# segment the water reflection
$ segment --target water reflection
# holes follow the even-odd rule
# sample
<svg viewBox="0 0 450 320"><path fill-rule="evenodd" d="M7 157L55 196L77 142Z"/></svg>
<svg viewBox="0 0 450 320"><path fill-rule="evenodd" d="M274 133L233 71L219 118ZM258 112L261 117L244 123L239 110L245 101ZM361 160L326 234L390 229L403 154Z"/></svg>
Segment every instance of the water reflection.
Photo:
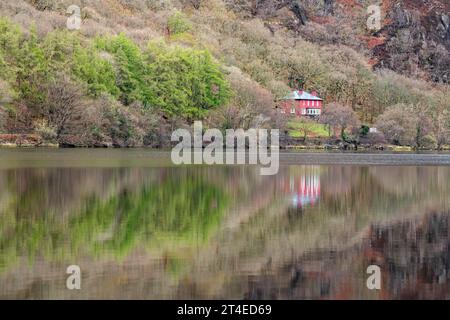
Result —
<svg viewBox="0 0 450 320"><path fill-rule="evenodd" d="M60 169L22 170L16 169L1 173L3 195L1 216L2 222L0 241L0 268L5 269L19 257L23 255L33 259L43 254L48 259L62 260L68 258L75 259L87 254L95 256L109 254L121 257L126 255L138 245L160 248L168 243L179 242L185 244L204 242L220 221L227 203L227 194L218 183L208 179L208 173L184 169L144 170L134 169L104 170Z"/></svg>
<svg viewBox="0 0 450 320"><path fill-rule="evenodd" d="M325 166L287 165L281 167L278 176L260 176L258 168L249 166L233 167L95 167L4 168L0 172L0 298L237 298L288 298L292 299L315 298L449 298L450 292L450 182L450 167ZM77 293L65 289L65 268L70 264L80 264L83 276L83 289ZM365 267L377 263L383 270L382 291L367 291Z"/></svg>
<svg viewBox="0 0 450 320"><path fill-rule="evenodd" d="M283 179L282 184L283 191L288 194L294 208L301 208L309 205L313 206L320 198L320 166L305 166L301 167L291 168L289 175Z"/></svg>

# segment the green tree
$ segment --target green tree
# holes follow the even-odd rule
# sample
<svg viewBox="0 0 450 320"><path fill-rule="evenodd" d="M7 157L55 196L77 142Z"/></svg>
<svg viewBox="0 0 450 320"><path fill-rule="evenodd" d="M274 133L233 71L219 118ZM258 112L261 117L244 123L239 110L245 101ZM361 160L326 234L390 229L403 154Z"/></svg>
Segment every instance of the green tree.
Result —
<svg viewBox="0 0 450 320"><path fill-rule="evenodd" d="M14 80L17 70L16 64L20 49L20 43L23 35L22 34L21 29L11 23L8 19L4 18L0 18L0 77L8 81Z"/></svg>
<svg viewBox="0 0 450 320"><path fill-rule="evenodd" d="M101 57L95 48L78 48L75 53L74 57L73 70L74 75L80 80L87 84L89 94L97 98L102 93L108 93L116 98L119 97L120 91L116 84L116 74L113 65L107 60Z"/></svg>
<svg viewBox="0 0 450 320"><path fill-rule="evenodd" d="M224 104L228 101L231 95L230 87L218 65L207 50L192 49L184 48L177 46L168 46L162 43L151 43L146 52L146 56L150 77L150 87L152 91L152 105L160 107L168 116L180 116L190 119L195 119L204 117L208 110Z"/></svg>
<svg viewBox="0 0 450 320"><path fill-rule="evenodd" d="M46 83L52 76L48 68L48 61L45 56L45 54L40 45L36 30L33 26L29 36L23 41L18 54L16 82L20 98L24 100L31 112L36 115L41 113L42 104L45 100L45 95L42 90L42 84Z"/></svg>
<svg viewBox="0 0 450 320"><path fill-rule="evenodd" d="M114 37L98 38L96 42L97 48L106 51L113 55L116 75L116 84L120 91L120 101L126 105L128 105L136 101L140 101L147 105L149 101L150 92L146 84L146 80L148 76L148 72L139 47L131 40L127 38L123 33Z"/></svg>

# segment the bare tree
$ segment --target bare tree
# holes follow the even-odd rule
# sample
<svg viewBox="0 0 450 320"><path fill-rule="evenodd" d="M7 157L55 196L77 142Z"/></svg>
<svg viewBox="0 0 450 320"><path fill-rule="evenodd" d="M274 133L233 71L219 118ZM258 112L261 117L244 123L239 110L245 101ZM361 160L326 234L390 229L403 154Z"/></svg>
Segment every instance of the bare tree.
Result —
<svg viewBox="0 0 450 320"><path fill-rule="evenodd" d="M182 3L183 5L187 7L187 6L191 6L196 10L200 9L202 2L202 0L183 0Z"/></svg>
<svg viewBox="0 0 450 320"><path fill-rule="evenodd" d="M450 110L442 110L444 111L440 112L434 124L435 126L435 131L437 146L438 149L442 149L442 145L450 144Z"/></svg>
<svg viewBox="0 0 450 320"><path fill-rule="evenodd" d="M54 81L47 86L46 103L44 110L44 116L48 121L50 126L55 128L57 139L68 130L69 127L74 125L74 123L79 117L82 111L83 105L84 105L83 100L84 93L81 87L77 84L71 81L69 77L65 75L61 75Z"/></svg>
<svg viewBox="0 0 450 320"><path fill-rule="evenodd" d="M382 115L377 118L376 127L384 134L387 141L396 145L414 145L416 139L418 118L414 112L414 108L410 105L398 104L387 109Z"/></svg>
<svg viewBox="0 0 450 320"><path fill-rule="evenodd" d="M360 124L358 117L351 107L334 102L327 105L323 113L320 117L319 121L324 124L326 124L333 128L333 131L340 130L340 134L341 138L345 140L345 133L346 129L354 128L359 126Z"/></svg>

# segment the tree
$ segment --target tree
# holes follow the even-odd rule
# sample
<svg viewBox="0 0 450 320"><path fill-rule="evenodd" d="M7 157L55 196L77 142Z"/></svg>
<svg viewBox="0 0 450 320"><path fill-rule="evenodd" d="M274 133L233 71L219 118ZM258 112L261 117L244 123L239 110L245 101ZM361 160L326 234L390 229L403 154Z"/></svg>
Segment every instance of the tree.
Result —
<svg viewBox="0 0 450 320"><path fill-rule="evenodd" d="M437 99L435 105L435 107L431 114L432 122L434 126L433 130L435 134L436 140L437 148L441 150L444 145L450 145L450 89L447 89L447 92L444 91L443 93L438 95L434 95Z"/></svg>
<svg viewBox="0 0 450 320"><path fill-rule="evenodd" d="M216 63L210 53L206 50L183 48L179 46L169 46L162 42L154 42L149 44L146 54L146 58L148 74L147 81L151 92L149 104L160 109L168 116L179 116L189 120L203 118L209 110L227 103L231 95L230 87L218 63Z"/></svg>
<svg viewBox="0 0 450 320"><path fill-rule="evenodd" d="M13 81L15 78L17 70L16 66L18 57L20 50L20 43L22 39L23 35L20 29L16 26L12 24L9 20L4 18L0 18L0 71L1 77L5 80L9 81Z"/></svg>
<svg viewBox="0 0 450 320"><path fill-rule="evenodd" d="M184 0L184 3L188 4L186 5L191 5L193 8L197 10L200 9L200 8L202 4L202 0Z"/></svg>
<svg viewBox="0 0 450 320"><path fill-rule="evenodd" d="M84 49L83 47L76 50L74 57L74 61L73 72L76 77L87 84L89 94L96 97L103 93L108 93L116 98L119 98L120 90L116 84L116 74L113 65L108 61L100 56L94 48Z"/></svg>
<svg viewBox="0 0 450 320"><path fill-rule="evenodd" d="M9 86L4 80L0 79L0 132L2 132L5 128L8 117L7 111L4 106L11 102L11 94Z"/></svg>
<svg viewBox="0 0 450 320"><path fill-rule="evenodd" d="M149 90L149 86L146 80L150 75L147 67L143 59L142 53L140 49L131 39L127 38L123 33L114 37L97 38L96 43L97 49L103 50L113 55L116 78L116 84L120 91L119 99L124 105L129 105L134 102L139 101L147 105L150 101L151 94ZM105 79L106 86L115 94L115 90L112 86L109 79ZM109 74L109 67L99 61L99 62Z"/></svg>
<svg viewBox="0 0 450 320"><path fill-rule="evenodd" d="M17 65L16 84L21 98L26 104L29 110L35 115L39 115L45 98L44 94L42 90L42 85L52 78L52 73L49 72L47 60L45 54L40 45L36 29L32 27L29 37L23 42L18 54Z"/></svg>
<svg viewBox="0 0 450 320"><path fill-rule="evenodd" d="M335 131L340 129L340 137L344 140L346 140L345 130L350 128L359 127L360 122L356 114L351 107L334 102L327 105L319 120L321 123L329 125Z"/></svg>
<svg viewBox="0 0 450 320"><path fill-rule="evenodd" d="M442 145L450 144L450 110L443 110L437 117L435 124L434 122L435 128L436 139L437 147L438 149L442 149Z"/></svg>
<svg viewBox="0 0 450 320"><path fill-rule="evenodd" d="M61 135L68 132L69 126L73 126L75 122L82 112L84 93L81 87L75 83L66 75L59 75L57 79L48 84L46 90L46 99L45 103L44 116L48 121L48 125L54 129L56 134L56 138L59 139Z"/></svg>
<svg viewBox="0 0 450 320"><path fill-rule="evenodd" d="M383 114L379 116L376 122L376 127L384 134L387 141L396 145L407 145L414 146L417 135L417 127L418 119L415 113L412 105L398 104L387 109Z"/></svg>

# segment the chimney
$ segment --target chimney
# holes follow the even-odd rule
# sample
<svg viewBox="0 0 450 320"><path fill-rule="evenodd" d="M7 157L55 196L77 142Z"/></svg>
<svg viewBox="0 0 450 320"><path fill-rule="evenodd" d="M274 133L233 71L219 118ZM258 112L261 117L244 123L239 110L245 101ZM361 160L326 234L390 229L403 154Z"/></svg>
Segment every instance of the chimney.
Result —
<svg viewBox="0 0 450 320"><path fill-rule="evenodd" d="M314 96L317 97L317 92L318 91L314 90L310 93Z"/></svg>

